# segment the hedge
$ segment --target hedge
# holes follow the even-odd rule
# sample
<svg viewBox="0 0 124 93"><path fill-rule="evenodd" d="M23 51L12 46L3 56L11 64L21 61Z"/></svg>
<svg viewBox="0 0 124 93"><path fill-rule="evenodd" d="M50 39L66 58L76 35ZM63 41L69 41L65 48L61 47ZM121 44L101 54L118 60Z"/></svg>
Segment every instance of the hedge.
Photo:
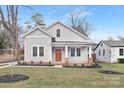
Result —
<svg viewBox="0 0 124 93"><path fill-rule="evenodd" d="M124 58L118 58L118 62L120 63L124 63Z"/></svg>

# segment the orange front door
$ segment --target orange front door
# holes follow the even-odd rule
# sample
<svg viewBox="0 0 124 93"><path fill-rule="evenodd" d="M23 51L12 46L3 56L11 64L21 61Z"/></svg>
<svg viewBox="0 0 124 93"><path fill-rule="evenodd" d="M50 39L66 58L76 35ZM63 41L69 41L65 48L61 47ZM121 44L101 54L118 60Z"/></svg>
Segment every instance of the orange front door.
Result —
<svg viewBox="0 0 124 93"><path fill-rule="evenodd" d="M61 61L61 49L56 49L55 51L56 61Z"/></svg>

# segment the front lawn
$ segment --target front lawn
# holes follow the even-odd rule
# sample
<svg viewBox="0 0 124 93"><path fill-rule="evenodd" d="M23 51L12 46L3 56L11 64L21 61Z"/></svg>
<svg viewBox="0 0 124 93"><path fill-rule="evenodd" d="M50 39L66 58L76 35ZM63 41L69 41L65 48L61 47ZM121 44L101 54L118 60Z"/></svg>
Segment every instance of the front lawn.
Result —
<svg viewBox="0 0 124 93"><path fill-rule="evenodd" d="M14 87L12 88L20 87L24 87L22 88L29 87L31 88L36 87L40 88L43 87L77 87L124 87L124 75L110 75L98 73L99 70L102 69L109 69L109 68L113 70L123 72L124 74L124 64L111 64L101 63L99 64L103 66L103 68L62 68L44 67L31 67L33 68L27 67L15 67L14 69L14 73L19 74L25 74L29 76L29 79L27 80L14 83L0 83L0 87ZM0 75L9 74L10 74L10 68L2 68L4 69L0 69Z"/></svg>

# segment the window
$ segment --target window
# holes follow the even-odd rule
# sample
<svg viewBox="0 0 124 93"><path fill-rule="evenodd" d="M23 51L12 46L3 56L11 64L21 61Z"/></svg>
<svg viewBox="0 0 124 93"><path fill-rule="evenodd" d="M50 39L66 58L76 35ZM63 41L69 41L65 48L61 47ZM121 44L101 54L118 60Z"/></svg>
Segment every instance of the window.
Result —
<svg viewBox="0 0 124 93"><path fill-rule="evenodd" d="M57 29L57 37L60 37L60 29Z"/></svg>
<svg viewBox="0 0 124 93"><path fill-rule="evenodd" d="M33 47L33 57L37 57L37 47Z"/></svg>
<svg viewBox="0 0 124 93"><path fill-rule="evenodd" d="M101 51L99 49L99 57L101 55Z"/></svg>
<svg viewBox="0 0 124 93"><path fill-rule="evenodd" d="M119 55L122 56L124 55L124 53L123 49L119 49Z"/></svg>
<svg viewBox="0 0 124 93"><path fill-rule="evenodd" d="M43 57L44 55L44 47L38 46L33 46L32 49L32 56L35 57Z"/></svg>
<svg viewBox="0 0 124 93"><path fill-rule="evenodd" d="M75 56L80 57L81 55L81 49L79 48L71 48L71 57L77 57Z"/></svg>
<svg viewBox="0 0 124 93"><path fill-rule="evenodd" d="M80 48L77 48L77 56L79 57L81 55Z"/></svg>
<svg viewBox="0 0 124 93"><path fill-rule="evenodd" d="M87 52L89 52L89 46L87 49Z"/></svg>
<svg viewBox="0 0 124 93"><path fill-rule="evenodd" d="M103 56L105 56L105 49L103 49Z"/></svg>
<svg viewBox="0 0 124 93"><path fill-rule="evenodd" d="M104 44L101 44L101 48L103 45Z"/></svg>
<svg viewBox="0 0 124 93"><path fill-rule="evenodd" d="M40 58L42 56L44 56L44 47L39 47L39 54Z"/></svg>
<svg viewBox="0 0 124 93"><path fill-rule="evenodd" d="M71 57L74 57L75 55L75 48L71 48Z"/></svg>

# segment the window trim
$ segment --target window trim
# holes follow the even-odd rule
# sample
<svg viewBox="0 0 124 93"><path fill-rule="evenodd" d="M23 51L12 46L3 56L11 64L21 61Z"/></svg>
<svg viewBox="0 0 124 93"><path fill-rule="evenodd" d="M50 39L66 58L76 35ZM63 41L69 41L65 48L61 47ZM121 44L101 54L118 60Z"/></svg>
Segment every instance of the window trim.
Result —
<svg viewBox="0 0 124 93"><path fill-rule="evenodd" d="M81 49L82 48L76 48L76 55L77 57L81 57ZM78 51L77 53L77 49L79 49L80 51L80 56L77 55Z"/></svg>
<svg viewBox="0 0 124 93"><path fill-rule="evenodd" d="M119 48L119 56L123 56L124 56L124 55L124 49L122 48ZM122 55L120 55L120 51L121 49L123 50L122 54L123 53Z"/></svg>
<svg viewBox="0 0 124 93"><path fill-rule="evenodd" d="M60 29L56 29L56 37L59 37L62 36L60 35ZM59 34L58 34L58 31L59 31ZM58 35L59 35L59 36Z"/></svg>
<svg viewBox="0 0 124 93"><path fill-rule="evenodd" d="M45 57L45 46L41 45L32 45L31 48L31 58L43 58ZM39 47L43 47L44 49L44 56L39 56ZM37 47L37 56L35 57L33 55L33 47Z"/></svg>
<svg viewBox="0 0 124 93"><path fill-rule="evenodd" d="M44 46L40 46L37 48L43 47L43 56L40 56L40 50L38 51L39 53L38 52L39 56L40 57L44 57L45 53Z"/></svg>
<svg viewBox="0 0 124 93"><path fill-rule="evenodd" d="M38 56L38 47L36 46L35 45L33 46L32 45L31 52L33 58L37 58ZM36 47L37 47L37 56L33 56L33 47Z"/></svg>
<svg viewBox="0 0 124 93"><path fill-rule="evenodd" d="M101 56L101 50L99 50L99 56Z"/></svg>
<svg viewBox="0 0 124 93"><path fill-rule="evenodd" d="M75 55L76 53L75 48L71 48L70 50L74 49L74 56L71 55L72 53L72 51L70 52L70 56L73 57L77 56Z"/></svg>
<svg viewBox="0 0 124 93"><path fill-rule="evenodd" d="M73 57L71 58L76 57L81 57L81 47L75 47L71 47L70 50L70 57ZM75 56L71 56L71 49L74 48L75 52L75 55L74 53ZM79 48L80 50L80 56L77 56L77 49Z"/></svg>
<svg viewBox="0 0 124 93"><path fill-rule="evenodd" d="M103 56L105 56L105 49L103 49Z"/></svg>

